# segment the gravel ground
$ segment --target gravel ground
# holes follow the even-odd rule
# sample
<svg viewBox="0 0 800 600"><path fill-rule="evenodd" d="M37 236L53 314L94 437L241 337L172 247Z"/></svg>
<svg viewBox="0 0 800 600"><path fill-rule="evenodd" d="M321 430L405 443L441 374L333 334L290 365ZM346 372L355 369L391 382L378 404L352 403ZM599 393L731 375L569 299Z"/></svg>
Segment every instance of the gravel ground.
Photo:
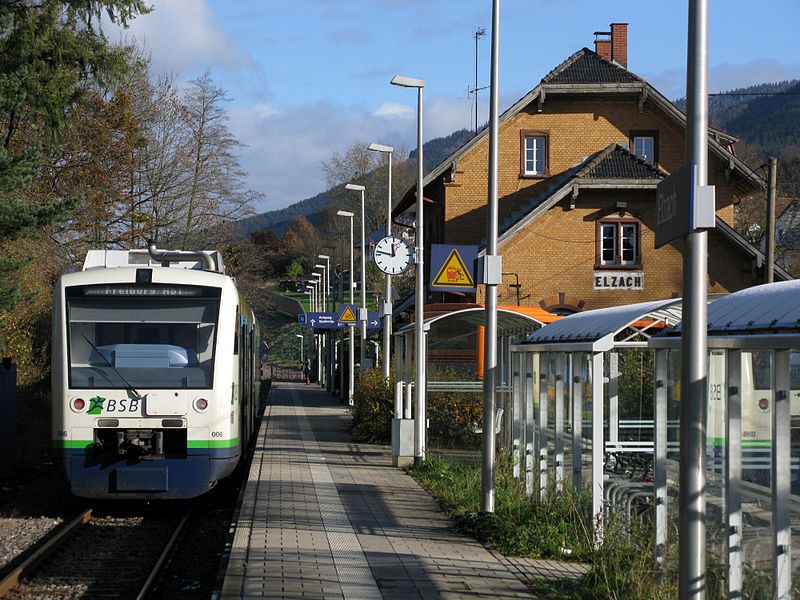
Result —
<svg viewBox="0 0 800 600"><path fill-rule="evenodd" d="M46 464L19 475L12 480L0 482L0 577L14 559L41 540L55 527L74 515L79 503L70 496L63 481L50 464Z"/></svg>
<svg viewBox="0 0 800 600"><path fill-rule="evenodd" d="M60 518L44 517L32 517L28 518L0 518L0 569L6 565L18 555L40 540L55 526L64 521Z"/></svg>

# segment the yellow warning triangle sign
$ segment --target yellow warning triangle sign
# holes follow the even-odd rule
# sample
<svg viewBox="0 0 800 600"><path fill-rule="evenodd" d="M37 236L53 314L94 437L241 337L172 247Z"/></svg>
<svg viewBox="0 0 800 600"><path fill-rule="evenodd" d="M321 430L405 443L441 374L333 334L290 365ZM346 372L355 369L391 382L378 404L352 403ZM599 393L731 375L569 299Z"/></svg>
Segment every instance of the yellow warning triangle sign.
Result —
<svg viewBox="0 0 800 600"><path fill-rule="evenodd" d="M347 305L342 313L339 318L339 322L351 323L355 323L357 319L353 311L349 305Z"/></svg>
<svg viewBox="0 0 800 600"><path fill-rule="evenodd" d="M470 271L466 266L457 249L453 248L432 282L432 286L436 286L462 288L475 288L475 283Z"/></svg>

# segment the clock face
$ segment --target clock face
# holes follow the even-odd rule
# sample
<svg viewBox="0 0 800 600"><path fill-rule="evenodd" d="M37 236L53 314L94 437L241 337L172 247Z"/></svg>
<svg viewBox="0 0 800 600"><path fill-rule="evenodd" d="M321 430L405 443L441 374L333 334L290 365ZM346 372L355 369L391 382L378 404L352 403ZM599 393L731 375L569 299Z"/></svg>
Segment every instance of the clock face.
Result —
<svg viewBox="0 0 800 600"><path fill-rule="evenodd" d="M397 275L406 271L413 261L413 249L408 241L402 238L393 236L383 237L375 246L374 255L374 260L379 269L385 273L391 275Z"/></svg>

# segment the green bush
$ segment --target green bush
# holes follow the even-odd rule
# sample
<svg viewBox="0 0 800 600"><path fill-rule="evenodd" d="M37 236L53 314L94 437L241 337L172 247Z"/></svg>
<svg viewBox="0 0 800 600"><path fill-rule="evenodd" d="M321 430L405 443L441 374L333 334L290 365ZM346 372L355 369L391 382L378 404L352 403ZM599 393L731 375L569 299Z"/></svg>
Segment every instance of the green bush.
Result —
<svg viewBox="0 0 800 600"><path fill-rule="evenodd" d="M392 374L388 381L384 378L380 369L369 369L359 374L355 383L353 398L354 402L351 410L353 418L353 436L356 441L366 443L388 444L391 440L391 433L392 419L394 415L394 379Z"/></svg>
<svg viewBox="0 0 800 600"><path fill-rule="evenodd" d="M468 392L428 392L427 397L427 410L429 422L428 443L430 447L446 448L475 449L479 448L481 437L473 432L475 428L481 427L482 419L482 395Z"/></svg>
<svg viewBox="0 0 800 600"><path fill-rule="evenodd" d="M422 466L409 469L453 516L459 529L504 554L558 560L578 560L591 563L591 570L580 582L561 585L544 585L533 581L531 587L543 597L553 598L664 599L677 597L677 574L671 571L662 575L656 572L653 562L652 528L642 525L629 528L612 519L605 522L603 543L595 549L591 519L591 496L587 489L577 494L567 486L560 492L551 487L546 502L536 502L527 496L522 482L513 478L510 459L500 461L496 470L496 509L494 514L480 513L480 467L440 458L428 459ZM678 561L670 559L668 564L675 565Z"/></svg>

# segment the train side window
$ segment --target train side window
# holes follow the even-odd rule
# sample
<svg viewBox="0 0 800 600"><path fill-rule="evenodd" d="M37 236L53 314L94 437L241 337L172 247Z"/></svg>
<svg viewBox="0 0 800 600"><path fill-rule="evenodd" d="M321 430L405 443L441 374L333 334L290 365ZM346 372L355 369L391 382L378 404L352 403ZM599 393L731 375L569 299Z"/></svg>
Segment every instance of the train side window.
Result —
<svg viewBox="0 0 800 600"><path fill-rule="evenodd" d="M772 356L770 352L752 352L754 389L771 389L772 385L772 376L771 372L772 360Z"/></svg>
<svg viewBox="0 0 800 600"><path fill-rule="evenodd" d="M239 307L237 306L235 318L234 339L234 343L233 354L238 356L239 352L239 338L240 316Z"/></svg>

